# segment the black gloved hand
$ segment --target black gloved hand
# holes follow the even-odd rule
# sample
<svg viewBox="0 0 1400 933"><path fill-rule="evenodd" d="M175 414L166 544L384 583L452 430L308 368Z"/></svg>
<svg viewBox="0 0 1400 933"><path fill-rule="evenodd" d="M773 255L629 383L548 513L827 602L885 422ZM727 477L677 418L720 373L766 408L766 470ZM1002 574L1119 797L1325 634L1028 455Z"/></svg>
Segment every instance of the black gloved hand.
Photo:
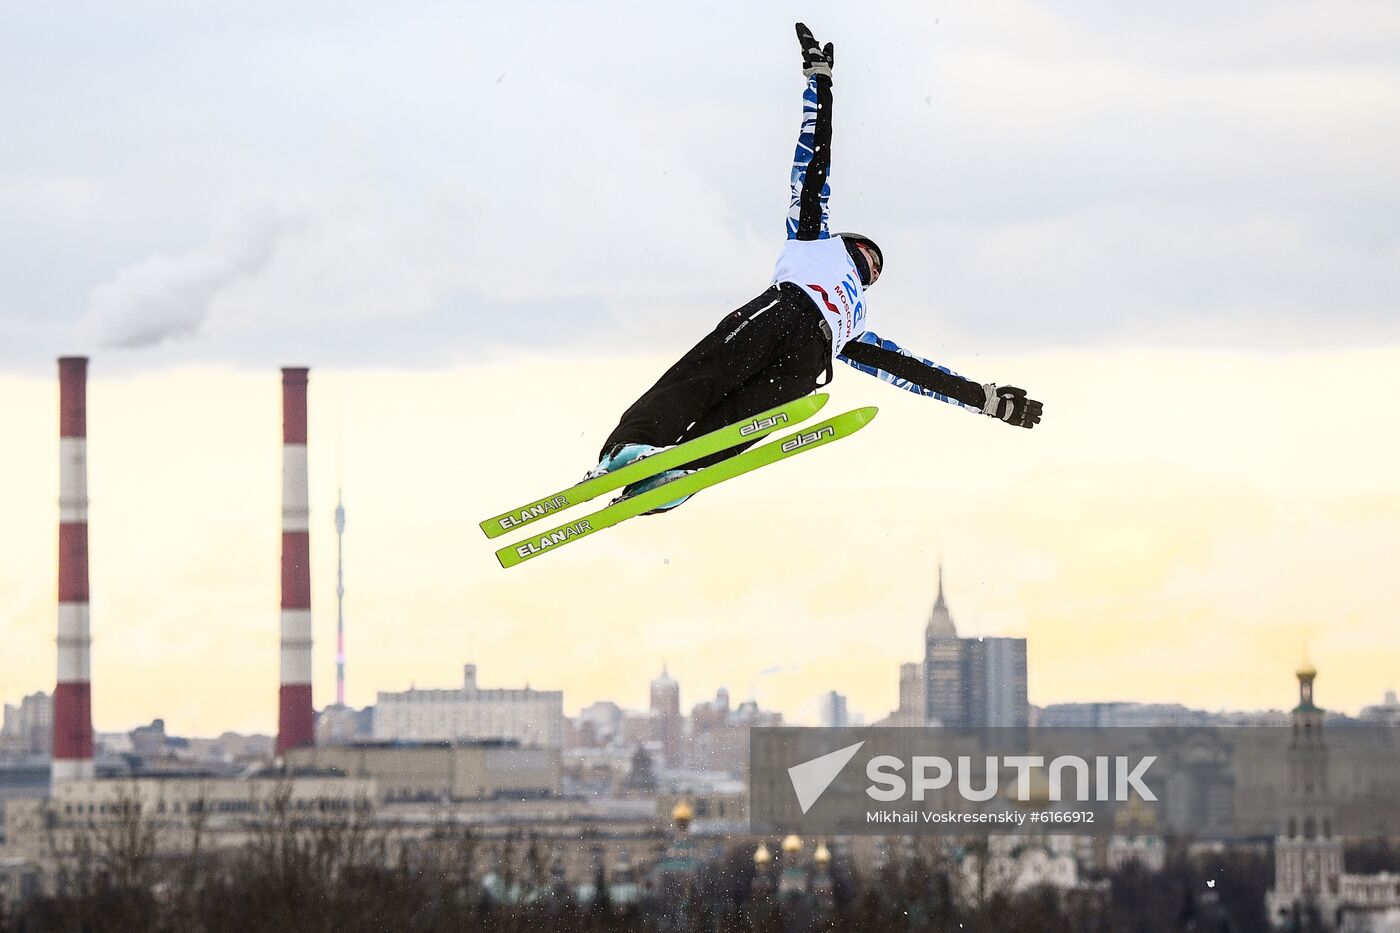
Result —
<svg viewBox="0 0 1400 933"><path fill-rule="evenodd" d="M822 48L806 24L798 22L795 27L802 50L804 76L822 75L831 80L834 63L834 44L829 42Z"/></svg>
<svg viewBox="0 0 1400 933"><path fill-rule="evenodd" d="M983 385L985 396L983 413L989 416L998 418L1012 425L1029 429L1040 422L1043 409L1042 402L1027 397L1025 390L1010 386L998 386L993 383Z"/></svg>

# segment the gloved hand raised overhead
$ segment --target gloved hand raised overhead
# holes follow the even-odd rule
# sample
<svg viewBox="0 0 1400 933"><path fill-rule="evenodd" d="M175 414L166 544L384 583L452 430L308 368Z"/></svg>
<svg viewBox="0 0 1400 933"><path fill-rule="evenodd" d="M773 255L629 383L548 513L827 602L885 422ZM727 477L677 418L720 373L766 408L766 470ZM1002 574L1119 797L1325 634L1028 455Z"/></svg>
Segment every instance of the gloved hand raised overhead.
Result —
<svg viewBox="0 0 1400 933"><path fill-rule="evenodd" d="M821 47L809 28L805 24L798 22L795 27L803 55L803 75L809 78L815 74L831 79L834 62L834 45L830 42L826 43L825 48Z"/></svg>

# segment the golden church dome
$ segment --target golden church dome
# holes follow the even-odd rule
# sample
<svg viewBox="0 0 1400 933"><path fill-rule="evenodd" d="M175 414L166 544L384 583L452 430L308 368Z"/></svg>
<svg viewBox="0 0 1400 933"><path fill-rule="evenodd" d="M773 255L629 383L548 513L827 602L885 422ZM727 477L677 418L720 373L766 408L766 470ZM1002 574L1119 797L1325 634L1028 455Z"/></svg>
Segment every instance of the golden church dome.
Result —
<svg viewBox="0 0 1400 933"><path fill-rule="evenodd" d="M682 824L688 824L693 820L694 816L693 810L689 803L682 797L676 804L671 813L671 818L674 822Z"/></svg>

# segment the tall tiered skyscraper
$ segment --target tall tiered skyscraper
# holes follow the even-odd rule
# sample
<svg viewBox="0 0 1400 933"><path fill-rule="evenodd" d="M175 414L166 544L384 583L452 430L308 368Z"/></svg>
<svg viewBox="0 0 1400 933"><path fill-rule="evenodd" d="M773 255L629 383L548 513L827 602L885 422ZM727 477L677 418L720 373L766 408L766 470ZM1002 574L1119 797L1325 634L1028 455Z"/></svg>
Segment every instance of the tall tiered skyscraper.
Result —
<svg viewBox="0 0 1400 933"><path fill-rule="evenodd" d="M656 717L665 763L668 768L679 768L683 765L681 743L681 724L679 685L669 674L665 663L659 677L650 682L650 705L652 714Z"/></svg>
<svg viewBox="0 0 1400 933"><path fill-rule="evenodd" d="M959 638L944 595L943 570L940 563L938 574L938 592L925 632L924 682L925 724L961 728L1004 727L1026 727L1029 720L1027 687L1026 639L1001 637Z"/></svg>
<svg viewBox="0 0 1400 933"><path fill-rule="evenodd" d="M924 679L925 720L927 724L962 727L967 719L966 696L966 645L959 637L944 597L943 570L941 562L938 571L938 593L925 631Z"/></svg>

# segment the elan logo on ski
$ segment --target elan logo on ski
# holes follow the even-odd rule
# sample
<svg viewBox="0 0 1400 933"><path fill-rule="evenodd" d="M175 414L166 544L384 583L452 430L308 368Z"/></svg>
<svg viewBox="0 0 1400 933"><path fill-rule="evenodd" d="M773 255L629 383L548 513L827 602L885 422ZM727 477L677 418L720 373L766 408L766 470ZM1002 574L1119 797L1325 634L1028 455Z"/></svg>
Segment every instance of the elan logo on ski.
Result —
<svg viewBox="0 0 1400 933"><path fill-rule="evenodd" d="M834 437L834 428L830 425L818 430L804 434L799 434L782 443L782 453L787 453L820 440L824 437Z"/></svg>
<svg viewBox="0 0 1400 933"><path fill-rule="evenodd" d="M755 432L768 430L780 424L788 421L786 413L780 413L771 417L755 421L740 428L739 433L741 437L747 437Z"/></svg>
<svg viewBox="0 0 1400 933"><path fill-rule="evenodd" d="M567 507L569 503L567 498L563 496L559 496L539 503L514 515L509 515L502 517L498 520L499 526L503 531L535 520L550 512Z"/></svg>
<svg viewBox="0 0 1400 933"><path fill-rule="evenodd" d="M563 527L540 537L523 543L515 547L516 552L523 558L528 558L550 547L564 543L571 538L588 533L594 530L589 520L581 520L574 524Z"/></svg>

